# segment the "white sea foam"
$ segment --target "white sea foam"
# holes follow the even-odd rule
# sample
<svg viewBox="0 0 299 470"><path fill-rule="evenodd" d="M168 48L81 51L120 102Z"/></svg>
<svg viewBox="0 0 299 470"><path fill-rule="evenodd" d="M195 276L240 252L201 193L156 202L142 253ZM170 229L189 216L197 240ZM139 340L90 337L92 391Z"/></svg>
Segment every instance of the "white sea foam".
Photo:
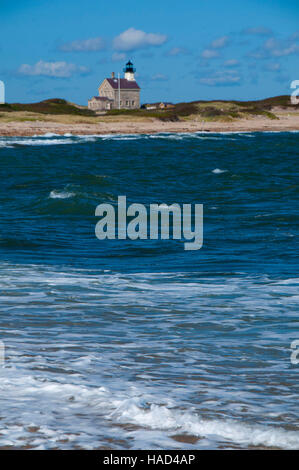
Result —
<svg viewBox="0 0 299 470"><path fill-rule="evenodd" d="M150 134L149 137L153 139L158 139L175 140L182 140L183 138L183 136L179 134Z"/></svg>
<svg viewBox="0 0 299 470"><path fill-rule="evenodd" d="M120 392L114 391L105 386L93 387L82 384L61 382L50 380L40 380L30 375L23 374L20 370L5 370L2 374L0 388L7 397L14 397L16 407L20 407L17 422L0 422L0 431L2 435L2 445L23 445L28 439L32 447L52 448L64 438L67 442L67 446L72 447L72 443L85 447L87 444L92 448L98 444L98 422L105 426L120 423L124 425L133 424L143 429L143 445L149 446L152 430L163 431L166 437L178 433L182 433L208 439L212 443L226 441L227 446L238 444L243 447L254 446L273 447L285 449L299 449L299 434L294 431L286 430L279 426L254 425L230 419L202 419L200 412L193 409L188 411L180 409L175 402L167 397L162 398L163 404L152 402L153 397L144 390L133 387ZM80 428L80 414L85 424L87 432ZM84 367L90 362L90 358L81 358ZM74 430L69 433L69 419ZM95 418L87 424L86 419L91 416ZM31 428L37 428L33 436ZM58 423L53 419L58 416ZM26 401L26 407L21 406ZM65 418L60 420L65 412ZM134 438L133 432L130 439Z"/></svg>
<svg viewBox="0 0 299 470"><path fill-rule="evenodd" d="M84 136L77 136L76 138L70 134L66 134L63 136L56 134L50 133L41 135L37 135L30 137L4 138L0 140L0 148L2 147L11 148L21 146L47 146L58 145L77 144L91 141L95 141L97 137L88 135Z"/></svg>
<svg viewBox="0 0 299 470"><path fill-rule="evenodd" d="M227 170L224 170L217 168L213 170L212 169L212 173L217 174L221 174L227 172Z"/></svg>
<svg viewBox="0 0 299 470"><path fill-rule="evenodd" d="M252 138L256 136L257 133L245 131L234 131L210 132L202 130L204 131L188 132L163 132L152 134L127 134L123 133L105 134L83 134L77 135L70 133L66 133L62 135L50 132L43 134L37 134L31 137L2 137L0 140L0 148L8 148L21 145L28 146L33 146L75 144L109 140L116 141L131 141L143 139L160 139L180 141L187 138L190 138L202 140L217 140L221 139L221 135L226 140L237 140L234 138L229 138L228 135L238 135L239 137ZM295 133L299 131L293 130L295 131L262 131L263 134Z"/></svg>
<svg viewBox="0 0 299 470"><path fill-rule="evenodd" d="M40 136L41 137L51 138L52 137L59 137L60 135L56 133L53 133L50 132L46 133Z"/></svg>
<svg viewBox="0 0 299 470"><path fill-rule="evenodd" d="M7 363L0 371L0 380L2 419L0 423L0 445L29 446L35 448L73 448L77 446L94 449L104 437L124 439L124 446L171 448L179 445L170 437L179 432L200 437L196 447L217 448L225 442L226 448L256 446L295 449L299 447L299 434L286 428L295 421L296 404L289 399L293 390L288 384L288 375L276 384L275 380L282 371L287 372L289 349L293 330L284 330L297 313L291 311L298 299L298 278L279 280L261 276L211 276L194 278L194 273L145 273L129 274L107 271L97 273L89 270L37 265L13 265L1 263L0 290L1 312L18 320L10 331L5 324L0 332L7 343ZM253 331L256 339L254 344L246 343L247 335L241 334L239 340L251 348L247 355L244 348L240 360L248 361L251 372L255 360L257 374L272 371L273 389L259 400L261 385L247 383L225 384L221 382L221 364L226 346L232 347L230 360L236 360L237 331ZM202 345L189 334L196 324L214 330L216 338L220 328L223 333L215 342L212 354L200 351ZM172 382L174 370L183 379L186 369L174 360L177 345L183 346L185 334L188 346L188 385ZM142 357L149 358L154 354L157 361L162 364L165 380L153 381L152 370L142 363ZM144 333L157 315L157 326L166 336L161 335L158 344L153 336ZM135 350L141 361L135 364L138 381L128 380ZM274 325L271 330L256 332L262 319ZM121 340L116 342L111 327L117 330L120 319ZM269 424L258 424L261 418L265 421L274 409L276 414ZM250 414L238 412L242 407L250 408ZM192 380L200 371L203 381ZM31 321L34 332L39 332L38 342L32 334ZM278 318L278 309L289 313ZM128 434L127 425L138 427ZM244 361L242 381L247 370ZM231 409L239 413L234 420ZM172 330L170 343L166 332ZM28 328L22 328L23 321L28 322ZM78 328L67 326L72 321ZM277 354L284 357L276 361Z"/></svg>
<svg viewBox="0 0 299 470"><path fill-rule="evenodd" d="M12 145L8 145L10 144L6 141L0 141L0 148L13 148L13 147Z"/></svg>
<svg viewBox="0 0 299 470"><path fill-rule="evenodd" d="M236 422L232 420L207 420L201 419L200 415L194 412L184 412L164 406L153 404L145 409L139 405L140 399L138 398L134 400L130 399L120 402L111 402L117 406L116 410L111 414L123 423L131 423L146 427L165 430L171 432L181 432L201 437L212 437L246 446L248 445L274 447L288 449L298 449L299 445L299 433L285 430L279 427L274 427L258 425L249 425L245 423Z"/></svg>
<svg viewBox="0 0 299 470"><path fill-rule="evenodd" d="M66 191L62 191L52 190L49 195L49 198L54 199L63 199L70 198L75 196L75 193Z"/></svg>
<svg viewBox="0 0 299 470"><path fill-rule="evenodd" d="M7 141L7 144L11 146L44 146L57 145L68 144L72 143L72 140L68 139L41 138L37 138L31 137L33 138L23 138L11 139Z"/></svg>
<svg viewBox="0 0 299 470"><path fill-rule="evenodd" d="M135 134L131 133L133 134L104 134L97 137L101 137L102 140L110 140L123 141L138 140L144 137L142 134Z"/></svg>
<svg viewBox="0 0 299 470"><path fill-rule="evenodd" d="M58 145L71 144L72 142L71 140L65 139L48 139L42 140L36 139L38 140L29 139L28 140L24 140L17 142L16 143L20 145L39 146L46 145L50 146L51 145Z"/></svg>

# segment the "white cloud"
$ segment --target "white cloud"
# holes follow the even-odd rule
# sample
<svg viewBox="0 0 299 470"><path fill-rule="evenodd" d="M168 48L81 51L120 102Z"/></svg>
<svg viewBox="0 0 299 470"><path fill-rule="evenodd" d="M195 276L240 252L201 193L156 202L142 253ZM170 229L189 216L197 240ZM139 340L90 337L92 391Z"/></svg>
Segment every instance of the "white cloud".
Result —
<svg viewBox="0 0 299 470"><path fill-rule="evenodd" d="M269 64L265 65L264 69L267 71L274 71L272 72L279 71L281 69L281 65L278 63L267 63Z"/></svg>
<svg viewBox="0 0 299 470"><path fill-rule="evenodd" d="M126 59L126 55L124 53L120 53L116 52L112 54L112 61L124 61Z"/></svg>
<svg viewBox="0 0 299 470"><path fill-rule="evenodd" d="M65 43L61 45L59 49L65 52L79 52L96 51L103 50L105 46L104 40L100 37L95 37L97 38L92 38L84 40L77 40L70 42Z"/></svg>
<svg viewBox="0 0 299 470"><path fill-rule="evenodd" d="M186 49L181 47L174 47L168 51L167 54L169 56L175 56L188 54L190 52Z"/></svg>
<svg viewBox="0 0 299 470"><path fill-rule="evenodd" d="M230 60L226 60L224 63L225 68L226 67L230 67L239 65L239 61L235 59L228 59Z"/></svg>
<svg viewBox="0 0 299 470"><path fill-rule="evenodd" d="M224 71L226 72L219 71L215 72L212 76L204 77L200 78L200 83L210 86L218 86L237 85L241 82L241 78L236 71L232 70L233 71Z"/></svg>
<svg viewBox="0 0 299 470"><path fill-rule="evenodd" d="M262 59L274 57L286 57L292 55L299 54L299 46L296 40L296 32L294 37L293 34L290 39L284 40L277 40L276 38L272 37L265 41L261 47L250 53L250 56L258 59Z"/></svg>
<svg viewBox="0 0 299 470"><path fill-rule="evenodd" d="M219 56L219 54L216 50L210 49L206 49L202 51L201 56L203 58L207 59L214 58Z"/></svg>
<svg viewBox="0 0 299 470"><path fill-rule="evenodd" d="M227 36L224 36L220 37L211 42L211 43L210 47L214 49L219 49L224 47L228 44L229 40L229 37Z"/></svg>
<svg viewBox="0 0 299 470"><path fill-rule="evenodd" d="M113 42L113 46L115 50L120 51L131 51L139 49L146 48L152 46L159 46L163 44L167 41L167 36L162 34L151 33L147 33L141 30L138 30L134 28L130 28L114 38Z"/></svg>
<svg viewBox="0 0 299 470"><path fill-rule="evenodd" d="M88 72L88 68L63 61L53 62L46 62L42 60L33 65L26 64L22 64L19 68L18 72L23 75L34 76L43 76L59 78L67 78L75 73L79 73L83 74Z"/></svg>
<svg viewBox="0 0 299 470"><path fill-rule="evenodd" d="M154 75L150 78L154 81L167 81L168 79L168 77L163 74L156 74Z"/></svg>
<svg viewBox="0 0 299 470"><path fill-rule="evenodd" d="M229 36L225 35L227 36L222 36L212 41L208 47L201 52L201 57L205 59L210 59L214 58L219 57L219 49L226 47L230 40Z"/></svg>
<svg viewBox="0 0 299 470"><path fill-rule="evenodd" d="M299 47L297 43L296 42L284 43L278 41L273 38L269 38L264 45L264 48L268 51L269 51L272 56L279 57L286 56L299 53Z"/></svg>
<svg viewBox="0 0 299 470"><path fill-rule="evenodd" d="M242 34L251 35L266 36L272 34L272 31L268 28L260 26L261 27L255 27L244 29L242 32Z"/></svg>

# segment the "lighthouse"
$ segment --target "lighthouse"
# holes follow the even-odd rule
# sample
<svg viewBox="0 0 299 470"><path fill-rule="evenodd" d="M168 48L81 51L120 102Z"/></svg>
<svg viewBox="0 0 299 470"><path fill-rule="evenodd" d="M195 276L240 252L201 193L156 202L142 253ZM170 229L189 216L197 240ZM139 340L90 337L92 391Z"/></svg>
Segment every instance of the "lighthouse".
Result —
<svg viewBox="0 0 299 470"><path fill-rule="evenodd" d="M111 77L104 79L98 89L99 93L99 96L95 96L88 101L88 108L94 111L108 111L112 109L140 109L140 92L141 90L135 79L135 69L132 62L130 60L123 69L124 73L124 78L120 78L119 73L117 79L114 72L112 72Z"/></svg>
<svg viewBox="0 0 299 470"><path fill-rule="evenodd" d="M126 66L123 70L125 74L125 79L129 81L135 81L135 77L134 74L136 70L133 66L133 63L129 60L126 65Z"/></svg>

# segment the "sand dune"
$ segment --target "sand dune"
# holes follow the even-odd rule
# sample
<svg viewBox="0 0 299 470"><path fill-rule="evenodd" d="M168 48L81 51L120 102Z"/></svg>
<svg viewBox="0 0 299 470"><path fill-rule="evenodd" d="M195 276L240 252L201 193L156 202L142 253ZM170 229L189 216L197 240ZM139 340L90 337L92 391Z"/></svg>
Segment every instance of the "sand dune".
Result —
<svg viewBox="0 0 299 470"><path fill-rule="evenodd" d="M183 120L176 122L163 122L157 119L123 120L123 119L90 123L83 122L79 123L63 123L58 121L44 121L0 122L0 136L30 136L49 132L59 134L71 133L74 134L96 134L119 133L146 133L169 132L196 132L201 131L220 132L243 131L284 131L299 130L299 114L285 112L278 114L279 120L272 120L262 116L257 116L250 119L241 119L228 122L213 121L205 122L197 120Z"/></svg>

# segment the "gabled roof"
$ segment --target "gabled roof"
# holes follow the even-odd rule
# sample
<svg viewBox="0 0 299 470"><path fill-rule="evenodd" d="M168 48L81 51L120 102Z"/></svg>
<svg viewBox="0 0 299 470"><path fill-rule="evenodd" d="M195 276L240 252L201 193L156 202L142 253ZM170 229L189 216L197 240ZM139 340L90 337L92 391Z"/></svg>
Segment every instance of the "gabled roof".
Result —
<svg viewBox="0 0 299 470"><path fill-rule="evenodd" d="M91 99L94 99L100 101L112 101L114 100L107 98L109 97L103 97L95 96Z"/></svg>
<svg viewBox="0 0 299 470"><path fill-rule="evenodd" d="M120 85L120 89L136 89L136 90L140 89L136 81L133 81L122 78L121 79L115 78L107 78L108 83L115 89L118 89L119 85Z"/></svg>

